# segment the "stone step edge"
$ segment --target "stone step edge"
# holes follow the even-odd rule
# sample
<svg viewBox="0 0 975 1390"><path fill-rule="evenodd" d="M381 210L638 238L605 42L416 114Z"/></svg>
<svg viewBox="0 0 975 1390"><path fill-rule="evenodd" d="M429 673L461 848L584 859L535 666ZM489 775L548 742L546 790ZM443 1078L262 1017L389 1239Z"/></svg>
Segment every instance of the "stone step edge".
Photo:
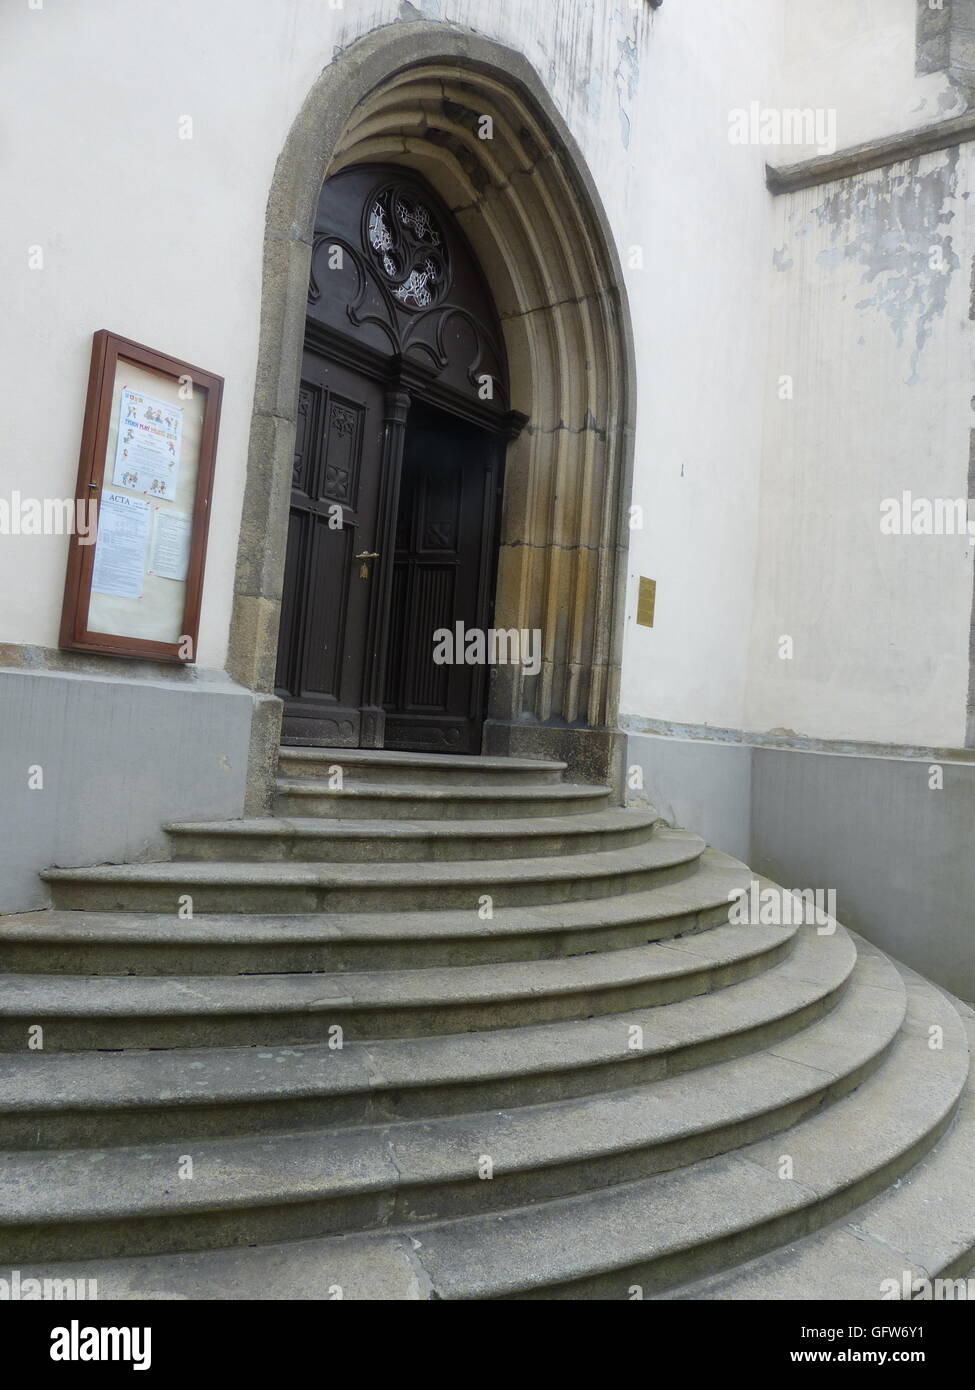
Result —
<svg viewBox="0 0 975 1390"><path fill-rule="evenodd" d="M106 1221L136 1222L178 1212L190 1222L201 1213L283 1208L312 1201L331 1203L367 1193L373 1199L386 1188L396 1193L396 1204L422 1202L424 1191L450 1193L476 1180L477 1152L494 1153L507 1147L519 1156L495 1172L495 1184L482 1190L494 1193L522 1179L562 1172L588 1184L594 1167L651 1153L662 1156L662 1172L677 1171L679 1147L705 1148L708 1157L725 1152L743 1130L757 1130L763 1139L779 1133L787 1116L806 1114L862 1085L883 1061L897 1037L902 1011L893 1011L863 1045L848 1070L828 1072L789 1058L790 1075L762 1088L763 1071L775 1074L775 1063L785 1061L771 1049L668 1080L572 1100L519 1108L514 1118L515 1134L489 1133L503 1117L490 1112L351 1129L243 1139L205 1139L196 1145L197 1180L171 1190L177 1201L161 1207L158 1193L148 1193L146 1175L154 1156L170 1183L175 1154L183 1141L121 1149L8 1154L0 1203L0 1236L24 1226L97 1226ZM33 1184L43 1186L46 1167L54 1173L88 1165L99 1180L109 1162L134 1163L138 1180L121 1200L120 1173L111 1179L100 1204L90 1188L71 1189L66 1206L60 1189L43 1197L43 1207L11 1213L12 1169L18 1159ZM236 1151L253 1153L262 1148L294 1178L295 1158L306 1165L306 1181L299 1192L257 1183L245 1197L240 1184L227 1194L206 1191L206 1168L222 1155L233 1167ZM618 1103L637 1105L679 1088L683 1104L700 1089L696 1108L649 1136L636 1132L612 1143L601 1108ZM858 1000L847 998L828 1016L798 1035L812 1053L818 1045L812 1034L846 1031L846 1015L857 1012ZM568 1138L557 1129L542 1159L530 1151L532 1128L562 1121L573 1111L584 1131ZM318 1158L301 1150L321 1146L352 1148L340 1161L352 1161L346 1178L341 1165L317 1187ZM715 1124L713 1077L726 1078L727 1092L739 1091L733 1110ZM411 1141L414 1149L433 1147L435 1161L422 1160L410 1175L407 1155ZM369 1154L380 1165L370 1173Z"/></svg>
<svg viewBox="0 0 975 1390"><path fill-rule="evenodd" d="M315 1006L340 1016L346 1010L412 1008L424 1010L478 1003L524 1002L549 996L563 997L643 983L670 983L707 974L717 976L747 962L759 961L787 946L798 928L765 928L770 934L751 943L750 936L763 928L729 926L726 931L741 934L747 946L729 957L713 959L700 949L701 936L693 938L698 950L682 949L678 942L652 942L611 951L536 960L379 971L351 971L219 976L140 976L0 975L0 985L15 981L22 997L0 998L6 1018L50 1018L48 1002L36 995L45 983L49 997L65 996L58 1017L89 1018L100 1012L90 998L102 988L104 1017L200 1016L250 1013L265 1015L307 1011ZM291 993L299 983L314 986L308 998L297 997ZM269 981L278 987L274 998L266 993ZM608 973L592 975L598 964L605 964ZM185 1011L172 1006L185 998ZM446 983L456 988L445 994Z"/></svg>
<svg viewBox="0 0 975 1390"><path fill-rule="evenodd" d="M360 766L415 766L421 770L443 769L449 771L457 768L473 771L540 771L565 773L569 764L558 760L450 754L428 754L379 749L329 748L289 744L279 747L279 763L303 760Z"/></svg>
<svg viewBox="0 0 975 1390"><path fill-rule="evenodd" d="M679 922L688 917L727 906L729 885L731 875L751 874L740 862L709 849L701 857L701 871L686 880L602 898L571 899L562 904L498 905L489 923L476 928L465 920L458 925L461 909L417 909L374 911L366 913L250 914L200 912L189 921L156 912L54 908L0 916L0 943L60 944L75 941L94 944L263 945L337 945L358 941L400 943L406 940L480 940L486 936L517 937L619 928L640 923ZM691 902L680 903L676 899L697 890ZM607 908L632 910L607 913Z"/></svg>
<svg viewBox="0 0 975 1390"><path fill-rule="evenodd" d="M275 782L275 791L279 794L331 799L339 803L343 800L438 801L484 801L488 803L510 800L530 804L533 800L580 801L604 799L612 795L611 789L603 786L577 783L493 784L482 786L467 784L434 784L398 782L360 782L339 788L331 788L319 781L278 777Z"/></svg>
<svg viewBox="0 0 975 1390"><path fill-rule="evenodd" d="M741 1301L791 1298L800 1289L804 1300L885 1300L936 1297L934 1281L964 1279L975 1271L975 1065L973 1059L957 1112L942 1137L894 1187L878 1194L831 1225L736 1267L655 1296L660 1301L731 1299ZM975 1059L975 1009L941 989L959 1015ZM925 980L902 962L893 962L904 979L915 985ZM968 1298L975 1297L975 1288L969 1285Z"/></svg>
<svg viewBox="0 0 975 1390"><path fill-rule="evenodd" d="M641 1286L644 1297L688 1281L680 1266L689 1260L695 1277L739 1262L831 1223L906 1174L924 1154L930 1151L952 1123L962 1091L962 1079L950 1101L936 1104L922 1133L914 1133L876 1152L865 1169L848 1182L803 1190L799 1204L790 1211L767 1210L760 1222L746 1222L720 1231L702 1232L703 1241L676 1243L646 1259L628 1259L608 1268L581 1271L517 1288L496 1289L486 1297L565 1298L604 1296L607 1291L607 1276L613 1280L615 1297L626 1297L631 1286ZM893 1050L888 1063L852 1093L787 1130L788 1151L794 1160L802 1144L826 1127L838 1128L837 1142L848 1116L861 1115L876 1093L897 1073L905 1098L916 1092L916 1084L899 1073L907 1048L903 1040ZM762 1140L722 1157L740 1164L742 1176L757 1163L752 1154L770 1153L770 1142ZM736 1175L732 1169L725 1205L731 1210L735 1201ZM722 1158L692 1166L699 1171L717 1168ZM888 1112L889 1101L876 1106L881 1115ZM772 1177L770 1157L763 1170ZM915 1051L921 1051L921 1041L912 1039Z"/></svg>
<svg viewBox="0 0 975 1390"><path fill-rule="evenodd" d="M489 840L526 839L564 836L568 838L651 829L662 822L655 811L635 811L624 808L609 808L595 812L561 817L527 817L522 819L492 820L369 820L365 818L270 816L260 818L204 822L171 822L164 824L163 829L170 836L198 836L244 840L322 838L349 840L484 839Z"/></svg>
<svg viewBox="0 0 975 1390"><path fill-rule="evenodd" d="M675 1043L672 1037L673 1018L699 1005L704 995L590 1020L572 1020L479 1034L474 1067L468 1057L450 1063L450 1053L464 1052L467 1034L395 1039L394 1045L401 1054L435 1054L410 1080L385 1075L381 1048L374 1041L348 1040L342 1053L354 1064L330 1092L323 1079L312 1089L302 1076L291 1091L246 1084L189 1095L178 1095L166 1084L167 1096L78 1093L73 1076L82 1059L109 1065L124 1071L127 1058L135 1071L144 1061L162 1071L175 1064L183 1077L196 1060L214 1058L232 1066L235 1060L248 1060L259 1048L164 1049L112 1054L109 1059L94 1053L51 1053L44 1058L6 1053L0 1056L0 1117L55 1115L59 1112L160 1109L191 1115L194 1110L257 1104L275 1105L319 1095L343 1098L481 1086L560 1076L588 1069L639 1065L632 1052L607 1049L604 1044L592 1052L556 1062L548 1055L517 1070L488 1062L492 1049L512 1045L529 1054L534 1041L581 1030L605 1034L617 1020L621 1037L628 1037L631 1026L642 1027L651 1040L640 1050L639 1061L664 1063L670 1076L723 1057L694 1062L694 1056L729 1039L742 1048L729 1057L744 1055L749 1037L783 1024L773 1041L781 1042L821 1016L820 1010L834 1006L849 985L854 967L843 962L835 977L818 981L803 1003L755 1013L746 1024L739 1020L729 1034L703 1032ZM806 936L786 959L771 968L777 973L785 964L800 981L815 945ZM770 983L762 974L724 986L723 992L746 997ZM33 1083L33 1094L18 1101L10 1100L11 1078L18 1070ZM336 1059L326 1043L285 1050L302 1059L320 1054L329 1063Z"/></svg>
<svg viewBox="0 0 975 1390"><path fill-rule="evenodd" d="M65 919L64 926L77 919L104 918L106 927L117 925L117 919L132 920L132 941L145 941L147 927L185 932L185 940L195 939L212 919L237 921L244 940L275 940L281 927L293 927L303 941L317 919L325 923L337 919L355 931L386 940L384 931L374 932L369 924L380 920L383 925L393 926L405 917L428 919L432 926L439 919L456 918L459 908L375 910L365 914L350 912L331 912L299 914L261 914L255 921L250 914L200 912L188 923L171 914L120 910L45 908L20 913L0 914L0 941L36 927L37 939L46 939L45 924L54 915ZM517 934L547 930L575 929L581 924L568 920L574 911L586 916L605 911L607 905L636 905L642 915L644 901L666 900L669 894L683 894L698 886L705 888L714 877L733 874L743 881L731 886L740 887L755 876L748 867L731 856L707 847L698 857L700 871L688 879L652 888L614 894L603 898L569 899L562 903L498 906L490 923L490 934L512 931ZM713 898L706 892L698 906L708 908L729 900L726 891ZM673 915L673 907L667 904L661 916ZM401 933L391 932L388 939L399 940ZM274 924L269 930L263 924L267 922ZM113 934L103 939L120 939ZM50 940L61 939L52 933Z"/></svg>
<svg viewBox="0 0 975 1390"><path fill-rule="evenodd" d="M403 884L435 887L443 879L480 884L487 878L507 878L545 882L563 879L599 878L608 874L643 871L692 863L700 859L706 843L697 836L683 831L665 830L640 846L591 852L583 855L502 860L397 862L389 865L340 862L326 866L297 861L145 861L72 868L57 867L44 870L39 877L52 884L94 885L132 883L148 883L164 886L200 875L201 883L214 886L305 887L383 888L398 874ZM640 863L640 855L660 851L660 864ZM261 870L257 877L247 878L247 870Z"/></svg>
<svg viewBox="0 0 975 1390"><path fill-rule="evenodd" d="M879 1144L864 1174L838 1191L808 1189L797 1206L768 1211L760 1226L730 1223L725 1215L739 1201L744 1179L756 1179L763 1166L747 1154L762 1144L697 1163L690 1168L592 1194L551 1201L486 1217L479 1215L420 1228L408 1225L356 1236L307 1238L193 1252L25 1265L24 1278L97 1278L100 1298L224 1297L230 1288L240 1298L268 1300L334 1296L336 1286L346 1300L610 1297L604 1287L586 1295L572 1294L581 1274L597 1281L611 1278L622 1288L613 1297L631 1298L637 1272L660 1283L685 1256L726 1264L788 1240L794 1230L823 1224L855 1206L860 1195L896 1178L933 1145L950 1122L958 1098L935 1109L927 1133L895 1151ZM672 1240L668 1248L641 1251L642 1264L591 1254L587 1265L572 1269L570 1287L557 1267L563 1255L549 1247L568 1230L580 1230L580 1214L589 1219L589 1236L612 1224L616 1240L630 1232L626 1202L635 1215L664 1210L668 1192L686 1210L695 1211L695 1184L704 1200L696 1244ZM793 1139L811 1137L855 1106L862 1110L864 1096L860 1090L788 1130ZM459 1233L453 1257L449 1248L437 1258L436 1237L449 1232ZM526 1274L505 1274L502 1261L522 1256ZM475 1260L482 1275L479 1283L462 1275ZM613 1205L607 1217L593 1210L607 1196ZM708 1223L706 1204L719 1214L719 1224ZM782 1191L769 1173L767 1190ZM911 1082L901 1077L904 1091L911 1092Z"/></svg>
<svg viewBox="0 0 975 1390"><path fill-rule="evenodd" d="M467 820L459 816L423 820L413 817L375 821L354 817L275 815L256 821L171 823L163 827L168 838L168 863L240 862L255 866L266 863L304 863L323 866L348 863L389 867L398 863L421 864L498 862L511 855L521 859L555 858L636 848L648 843L663 822L654 814L636 814L616 810L543 817Z"/></svg>

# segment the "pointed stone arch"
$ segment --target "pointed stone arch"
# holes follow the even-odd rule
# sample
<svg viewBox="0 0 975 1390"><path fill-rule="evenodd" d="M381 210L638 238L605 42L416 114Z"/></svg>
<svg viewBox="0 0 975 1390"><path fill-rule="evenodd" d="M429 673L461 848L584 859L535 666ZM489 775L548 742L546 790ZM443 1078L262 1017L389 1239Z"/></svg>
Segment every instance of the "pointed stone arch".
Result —
<svg viewBox="0 0 975 1390"><path fill-rule="evenodd" d="M582 156L534 70L522 55L455 26L420 21L378 29L344 50L318 79L294 123L277 165L267 212L260 347L236 579L229 663L231 674L259 694L252 758L252 809L262 803L271 776L279 716L272 692L285 550L298 384L315 210L323 179L354 163L398 163L420 172L454 212L485 271L501 317L510 369L512 406L530 419L510 449L505 489L495 622L498 627L540 628L544 660L538 677L509 666L493 670L484 752L564 757L577 777L620 782L622 738L616 730L635 402L632 339L620 265L604 212Z"/></svg>

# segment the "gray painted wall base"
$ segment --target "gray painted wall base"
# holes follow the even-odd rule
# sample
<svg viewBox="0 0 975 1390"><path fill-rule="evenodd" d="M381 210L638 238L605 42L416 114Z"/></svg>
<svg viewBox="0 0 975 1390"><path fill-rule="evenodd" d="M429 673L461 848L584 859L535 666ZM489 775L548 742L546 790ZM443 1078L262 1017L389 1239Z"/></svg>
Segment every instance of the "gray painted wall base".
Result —
<svg viewBox="0 0 975 1390"><path fill-rule="evenodd" d="M747 862L750 855L751 749L748 745L716 743L659 736L630 734L627 745L627 803L652 805L670 824L693 829L716 848ZM637 765L642 769L643 790L633 789L631 773Z"/></svg>
<svg viewBox="0 0 975 1390"><path fill-rule="evenodd" d="M168 849L161 827L169 820L240 816L243 812L254 696L219 674L206 675L195 684L61 671L0 670L0 784L3 788L2 834L0 838L0 912L44 907L50 900L37 872L54 865L66 867L167 857ZM30 768L40 767L43 788L29 789Z"/></svg>
<svg viewBox="0 0 975 1390"><path fill-rule="evenodd" d="M961 998L975 1001L975 766L969 761L942 761L944 789L929 789L930 759L832 753L630 733L627 762L643 769L644 791L630 790L630 802L649 801L668 821L703 834L711 844L741 859L787 888L835 889L838 919Z"/></svg>

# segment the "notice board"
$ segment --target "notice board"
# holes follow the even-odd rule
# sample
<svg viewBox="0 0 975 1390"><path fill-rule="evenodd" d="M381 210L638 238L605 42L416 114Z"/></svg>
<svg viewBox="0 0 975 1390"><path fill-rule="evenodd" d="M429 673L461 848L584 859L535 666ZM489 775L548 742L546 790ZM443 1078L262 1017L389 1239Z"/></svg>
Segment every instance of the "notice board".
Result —
<svg viewBox="0 0 975 1390"><path fill-rule="evenodd" d="M70 541L60 639L62 648L185 663L195 662L223 378L104 329L94 335L75 502L88 507L88 537L76 530Z"/></svg>

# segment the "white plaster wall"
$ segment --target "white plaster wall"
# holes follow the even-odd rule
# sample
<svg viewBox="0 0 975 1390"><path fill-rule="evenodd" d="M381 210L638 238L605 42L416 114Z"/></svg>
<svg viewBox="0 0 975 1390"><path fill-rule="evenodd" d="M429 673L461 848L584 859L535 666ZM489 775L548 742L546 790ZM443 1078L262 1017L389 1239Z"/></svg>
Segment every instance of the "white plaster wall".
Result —
<svg viewBox="0 0 975 1390"><path fill-rule="evenodd" d="M789 0L762 13L728 6L703 29L695 5L661 11L660 79L643 90L657 131L676 104L670 82L696 88L686 143L673 134L647 151L654 196L666 199L652 262L671 266L671 279L633 297L640 357L654 362L653 379L641 381L637 502L651 496L647 532L631 536L631 598L624 670L623 713L664 721L877 742L961 745L964 741L973 553L963 539L880 536L880 501L907 488L920 497L966 497L973 365L970 308L972 148L922 159L909 185L897 169L761 203L761 164L792 162L822 152L813 146L730 145L716 137L716 108L822 108L835 111L838 149L957 115L965 100L944 73L916 77L916 0ZM656 626L651 632L631 626L639 572L658 579ZM793 376L795 400L779 401L779 377ZM690 247L698 270L695 284L678 252ZM792 662L778 658L783 635L796 643ZM930 270L933 246L943 250L946 271ZM712 38L720 61L708 61Z"/></svg>
<svg viewBox="0 0 975 1390"><path fill-rule="evenodd" d="M73 496L92 332L105 326L226 377L199 649L201 665L221 666L225 658L257 347L265 206L277 156L307 91L336 48L377 24L418 17L455 19L526 51L576 130L621 231L629 220L625 192L636 153L622 143L638 65L652 12L609 1L542 4L532 0L410 4L358 0L205 0L85 0L84 5L47 0L39 10L12 1L0 8L0 175L8 192L1 232L5 273L0 379L3 430L0 491L35 496ZM0 641L56 646L67 545L65 538L0 537ZM43 248L44 269L28 270L28 250ZM189 114L194 138L179 139L179 121Z"/></svg>
<svg viewBox="0 0 975 1390"><path fill-rule="evenodd" d="M201 665L221 666L225 656L256 357L264 212L276 158L303 98L335 50L375 25L420 17L458 21L525 52L546 82L589 161L621 248L642 244L646 268L628 272L641 372L637 497L647 511L648 529L634 537L634 569L658 578L660 627L629 634L625 701L635 710L726 721L739 719L754 526L759 390L754 365L765 339L760 269L768 262L760 150L729 152L725 119L737 92L753 92L770 57L771 0L651 7L620 0L425 0L415 6L384 0L206 0L86 0L82 6L47 0L39 11L11 3L0 11L0 120L6 133L0 153L4 186L14 190L1 229L8 292L0 369L5 424L0 488L38 495L72 495L93 329L107 327L217 372L226 378L199 652ZM0 543L0 585L8 598L0 615L0 641L56 646L66 549L64 538L5 538ZM43 247L44 270L27 269L28 247ZM179 139L180 118L193 119L193 139Z"/></svg>
<svg viewBox="0 0 975 1390"><path fill-rule="evenodd" d="M723 4L664 5L658 14L641 96L641 146L634 187L639 213L628 240L644 245L644 269L627 271L640 374L634 503L644 508L644 528L630 533L630 581L622 692L622 711L666 720L739 726L743 717L755 558L771 225L771 200L764 189L765 148L729 144L728 112L773 87L774 6L759 3ZM634 626L637 579L640 574L658 581L653 629Z"/></svg>
<svg viewBox="0 0 975 1390"><path fill-rule="evenodd" d="M222 666L226 645L256 349L264 209L274 160L286 126L287 33L267 32L267 5L107 0L75 5L49 1L40 11L10 3L0 9L0 123L4 131L0 167L7 194L2 230L7 309L2 317L2 489L34 496L73 497L93 330L108 328L226 377L198 656L201 665ZM1 641L55 647L57 642L67 543L63 537L0 539ZM43 270L28 270L28 247L43 248ZM177 138L182 115L193 117L194 139Z"/></svg>
<svg viewBox="0 0 975 1390"><path fill-rule="evenodd" d="M880 535L879 503L907 489L916 497L967 497L973 354L970 314L972 147L968 146L777 200L760 546L745 727L761 732L782 728L810 737L961 746L965 738L973 551L962 538ZM792 0L781 8L783 48L780 100L788 105L835 108L839 149L959 115L966 97L943 73L915 76L916 0ZM794 376L795 400L778 399L779 374ZM771 150L771 162L791 162L816 150ZM779 659L779 637L794 637L795 659ZM928 256L935 245L943 250L946 271L931 271Z"/></svg>
<svg viewBox="0 0 975 1390"><path fill-rule="evenodd" d="M727 113L752 101L837 105L841 145L952 113L955 97L942 76L914 78L914 0L746 0L632 5L626 0L349 0L334 9L329 0L49 0L33 10L25 2L0 6L0 174L9 197L0 229L7 297L0 325L0 494L72 495L93 329L107 327L220 373L226 382L199 652L200 664L221 667L225 658L257 347L264 212L275 163L298 107L332 53L375 25L425 17L462 23L525 52L547 84L591 167L624 259L637 349L639 405L634 502L643 508L644 528L632 532L622 711L687 724L794 729L814 735L961 742L970 569L949 547L908 552L864 544L853 516L896 487L965 489L969 361L965 265L950 272L945 310L932 319L914 385L907 385L913 328L897 342L888 299L857 309L878 291L858 246L867 232L817 219L820 191L773 201L762 186L768 147L730 145ZM56 646L66 550L64 538L0 537L0 642ZM655 628L633 625L637 575L658 580ZM801 638L798 661L784 671L769 643L784 631ZM779 371L796 374L797 401L785 412L773 394ZM969 203L956 198L950 233L961 261ZM28 248L43 248L44 270L28 270ZM179 139L180 117L193 117L193 140ZM643 269L630 264L633 246L642 248ZM882 622L892 593L896 622Z"/></svg>
<svg viewBox="0 0 975 1390"><path fill-rule="evenodd" d="M760 733L779 728L814 737L962 746L964 742L973 549L964 536L883 535L880 502L909 490L915 498L967 498L975 328L970 318L971 270L975 239L971 203L975 158L969 145L778 199L771 343L769 357L759 559L745 726ZM794 399L778 399L781 375L793 378ZM793 638L794 659L780 659L779 640ZM931 269L932 248L939 248L946 269Z"/></svg>
<svg viewBox="0 0 975 1390"><path fill-rule="evenodd" d="M783 0L776 9L783 49L778 102L789 107L833 109L836 113L838 145L840 149L962 114L966 99L943 72L915 76L916 42L916 0ZM814 147L774 150L772 162L791 162L818 153Z"/></svg>

